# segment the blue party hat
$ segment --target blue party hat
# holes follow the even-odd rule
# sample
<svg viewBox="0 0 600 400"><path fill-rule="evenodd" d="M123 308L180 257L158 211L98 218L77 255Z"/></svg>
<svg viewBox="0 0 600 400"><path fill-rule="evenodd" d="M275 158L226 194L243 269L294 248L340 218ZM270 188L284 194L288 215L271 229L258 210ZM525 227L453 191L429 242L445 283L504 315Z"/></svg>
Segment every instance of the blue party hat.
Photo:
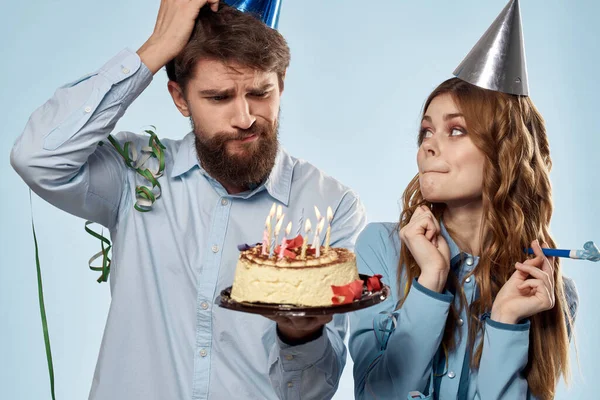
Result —
<svg viewBox="0 0 600 400"><path fill-rule="evenodd" d="M241 11L251 13L256 15L268 26L277 30L282 0L225 0L226 3L231 6L236 8Z"/></svg>

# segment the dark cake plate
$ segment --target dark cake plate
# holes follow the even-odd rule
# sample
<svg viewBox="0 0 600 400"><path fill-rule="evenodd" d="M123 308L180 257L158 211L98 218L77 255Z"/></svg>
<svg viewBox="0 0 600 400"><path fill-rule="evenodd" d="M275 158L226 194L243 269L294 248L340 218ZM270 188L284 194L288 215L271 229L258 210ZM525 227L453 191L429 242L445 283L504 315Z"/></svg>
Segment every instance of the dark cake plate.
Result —
<svg viewBox="0 0 600 400"><path fill-rule="evenodd" d="M220 307L236 311L258 314L269 317L304 317L330 315L351 312L363 309L380 303L386 300L390 294L390 287L382 284L382 289L375 292L368 291L366 284L367 280L371 276L360 274L359 276L363 281L363 290L361 299L355 300L351 303L327 306L309 307L279 304L240 302L231 299L231 287L222 290L216 301Z"/></svg>

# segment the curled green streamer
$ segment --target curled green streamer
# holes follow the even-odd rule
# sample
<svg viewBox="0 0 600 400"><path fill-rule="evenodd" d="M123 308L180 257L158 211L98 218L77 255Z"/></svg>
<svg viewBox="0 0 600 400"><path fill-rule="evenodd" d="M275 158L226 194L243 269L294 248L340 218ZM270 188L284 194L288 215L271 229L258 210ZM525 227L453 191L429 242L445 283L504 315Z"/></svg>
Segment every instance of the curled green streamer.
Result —
<svg viewBox="0 0 600 400"><path fill-rule="evenodd" d="M156 127L151 126L152 129L148 129L144 131L150 135L148 145L141 148L141 155L138 159L138 151L132 146L132 142L125 142L122 148L116 139L110 134L108 140L125 161L126 166L134 170L149 182L150 186L140 185L136 187L136 201L133 207L140 212L147 212L151 210L154 203L161 195L161 188L158 178L163 175L165 166L165 159L163 150L166 148L160 141L155 133ZM108 281L111 260L109 256L109 252L112 247L110 240L101 233L98 233L88 228L92 221L87 221L85 225L86 232L95 237L101 241L101 250L90 258L88 264L90 269L94 271L101 271L101 275L97 280L99 283ZM153 171L145 167L146 162L153 157L158 160L158 169ZM102 261L101 266L93 266L92 263L101 257Z"/></svg>

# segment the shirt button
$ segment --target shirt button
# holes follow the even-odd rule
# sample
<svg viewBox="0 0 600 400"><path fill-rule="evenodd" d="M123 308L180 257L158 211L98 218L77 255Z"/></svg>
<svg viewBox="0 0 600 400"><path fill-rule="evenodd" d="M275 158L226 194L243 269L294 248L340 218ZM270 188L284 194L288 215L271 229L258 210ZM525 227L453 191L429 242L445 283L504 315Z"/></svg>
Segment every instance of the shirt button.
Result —
<svg viewBox="0 0 600 400"><path fill-rule="evenodd" d="M130 70L126 67L124 67L123 69L122 67L122 72L125 74L129 74Z"/></svg>
<svg viewBox="0 0 600 400"><path fill-rule="evenodd" d="M288 355L285 355L285 359L289 361L293 360L294 356L290 354L286 354Z"/></svg>
<svg viewBox="0 0 600 400"><path fill-rule="evenodd" d="M225 206L228 204L228 200L224 198L221 199L221 203L224 207Z"/></svg>
<svg viewBox="0 0 600 400"><path fill-rule="evenodd" d="M207 302L202 302L201 305L202 309L206 310L206 308L207 310L209 306Z"/></svg>
<svg viewBox="0 0 600 400"><path fill-rule="evenodd" d="M449 371L447 375L450 379L456 378L455 377L455 373L453 371Z"/></svg>
<svg viewBox="0 0 600 400"><path fill-rule="evenodd" d="M457 321L457 325L460 326L462 326L464 323L463 319L459 318Z"/></svg>
<svg viewBox="0 0 600 400"><path fill-rule="evenodd" d="M87 113L89 113L93 110L92 109L90 106L86 106L88 107L85 107L84 111Z"/></svg>
<svg viewBox="0 0 600 400"><path fill-rule="evenodd" d="M201 349L199 354L201 355L199 356L205 357L207 356L207 352L206 349Z"/></svg>
<svg viewBox="0 0 600 400"><path fill-rule="evenodd" d="M471 276L470 276L466 278L465 281L466 283L470 283L471 281Z"/></svg>
<svg viewBox="0 0 600 400"><path fill-rule="evenodd" d="M473 258L471 257L467 257L466 259L466 263L468 266L472 266L474 262Z"/></svg>
<svg viewBox="0 0 600 400"><path fill-rule="evenodd" d="M211 249L213 253L217 253L219 250L219 246L217 245L213 245Z"/></svg>
<svg viewBox="0 0 600 400"><path fill-rule="evenodd" d="M288 382L287 384L288 388L292 388L293 387L293 383L292 382Z"/></svg>

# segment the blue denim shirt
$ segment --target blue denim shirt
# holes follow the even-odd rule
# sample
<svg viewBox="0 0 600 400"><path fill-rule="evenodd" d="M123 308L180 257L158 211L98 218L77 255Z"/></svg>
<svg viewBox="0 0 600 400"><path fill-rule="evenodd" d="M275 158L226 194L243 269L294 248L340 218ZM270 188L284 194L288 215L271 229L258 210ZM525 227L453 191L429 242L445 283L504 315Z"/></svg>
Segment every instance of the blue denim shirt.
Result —
<svg viewBox="0 0 600 400"><path fill-rule="evenodd" d="M354 364L355 392L357 399L406 399L409 394L418 398L447 399L526 399L533 398L529 393L527 382L522 373L527 364L529 344L529 321L511 325L485 319L484 333L476 340L483 341L483 352L478 370L469 368L468 327L472 316L468 316L468 307L463 307L458 317L456 334L457 346L444 360L441 343L451 304L459 304L459 298L448 292L440 293L431 291L414 281L402 307L396 310L399 299L397 273L400 251L400 242L396 223L377 223L368 225L357 240L356 249L359 272L366 274L381 274L383 282L390 286L392 295L390 299L376 306L353 313L350 318L351 333L349 347ZM442 234L448 243L451 251L451 267L462 284L468 305L477 297L475 276L464 279L478 264L479 258L460 251L442 224ZM577 305L577 295L571 280L565 279L565 288L569 305L573 316ZM401 287L405 287L407 281L401 280Z"/></svg>

